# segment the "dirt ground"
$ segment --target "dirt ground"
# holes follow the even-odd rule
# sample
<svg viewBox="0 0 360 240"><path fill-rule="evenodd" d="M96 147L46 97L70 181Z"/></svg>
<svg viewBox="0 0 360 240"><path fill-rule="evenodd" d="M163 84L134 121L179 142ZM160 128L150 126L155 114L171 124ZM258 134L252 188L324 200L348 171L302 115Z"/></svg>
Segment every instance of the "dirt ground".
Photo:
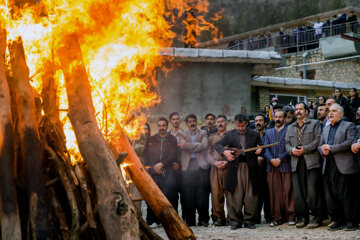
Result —
<svg viewBox="0 0 360 240"><path fill-rule="evenodd" d="M352 232L347 232L342 230L336 231L329 231L326 227L322 227L315 229L299 229L294 226L289 226L285 224L275 227L270 227L266 224L259 224L255 230L242 228L237 230L230 230L230 226L222 227L216 227L211 225L208 227L191 227L197 239L216 240L237 239L241 240L260 239L326 239L360 239L360 229ZM153 230L164 239L168 239L164 230L162 227L158 227Z"/></svg>

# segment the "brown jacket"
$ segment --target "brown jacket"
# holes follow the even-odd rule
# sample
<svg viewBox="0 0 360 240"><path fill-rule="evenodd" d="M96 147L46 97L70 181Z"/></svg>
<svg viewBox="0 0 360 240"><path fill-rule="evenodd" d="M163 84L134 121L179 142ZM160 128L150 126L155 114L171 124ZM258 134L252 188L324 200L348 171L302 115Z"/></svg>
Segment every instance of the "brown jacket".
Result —
<svg viewBox="0 0 360 240"><path fill-rule="evenodd" d="M217 132L210 135L208 140L209 144L208 153L208 160L213 166L215 161L227 161L226 157L224 156L219 155L215 148L215 144L220 140L227 134L225 133L224 135L220 136L219 132Z"/></svg>
<svg viewBox="0 0 360 240"><path fill-rule="evenodd" d="M190 160L191 154L192 152L196 154L196 157L199 167L203 169L208 169L210 168L210 164L208 160L207 161L208 143L208 139L207 132L203 130L197 129L195 133L195 142L191 142L191 133L189 130L182 133L180 137L181 157L181 165L182 171L186 171L188 167Z"/></svg>

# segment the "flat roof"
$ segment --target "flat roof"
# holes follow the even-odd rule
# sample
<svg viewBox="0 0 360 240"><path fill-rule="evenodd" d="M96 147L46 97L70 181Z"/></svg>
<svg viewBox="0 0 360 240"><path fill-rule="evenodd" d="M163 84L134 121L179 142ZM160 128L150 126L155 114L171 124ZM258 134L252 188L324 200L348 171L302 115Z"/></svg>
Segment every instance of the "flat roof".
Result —
<svg viewBox="0 0 360 240"><path fill-rule="evenodd" d="M184 62L184 61L191 62L215 62L238 63L260 63L279 64L281 60L281 56L278 52L258 51L234 50L208 49L190 48L164 48L160 50L160 55L169 57L174 58L173 61Z"/></svg>
<svg viewBox="0 0 360 240"><path fill-rule="evenodd" d="M360 83L356 82L340 82L336 81L314 80L309 79L287 78L279 77L265 76L257 76L252 79L252 86L275 87L288 87L300 89L314 89L314 87L321 89L332 89L336 88L347 89L355 88L360 89Z"/></svg>

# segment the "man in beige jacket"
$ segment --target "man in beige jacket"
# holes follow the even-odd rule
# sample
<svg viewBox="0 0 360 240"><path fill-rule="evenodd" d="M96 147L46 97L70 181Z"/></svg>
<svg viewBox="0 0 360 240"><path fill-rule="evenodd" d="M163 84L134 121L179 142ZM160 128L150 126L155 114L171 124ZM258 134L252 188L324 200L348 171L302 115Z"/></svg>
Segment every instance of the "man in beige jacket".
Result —
<svg viewBox="0 0 360 240"><path fill-rule="evenodd" d="M198 224L200 226L208 226L209 216L208 210L209 208L209 201L210 185L209 181L210 165L207 159L208 141L207 132L197 128L197 117L193 114L188 114L185 119L189 131L182 133L180 137L181 157L182 181L183 207L183 218L188 226L196 226L195 213L197 209L199 215Z"/></svg>
<svg viewBox="0 0 360 240"><path fill-rule="evenodd" d="M230 221L228 205L228 200L226 205L228 216L226 220L225 218L224 206L225 200L225 196L227 200L228 198L228 192L224 188L226 173L227 160L225 156L220 156L217 152L215 148L215 143L217 142L225 136L227 131L226 127L228 122L227 117L223 115L219 115L216 119L217 132L210 135L209 140L209 144L208 159L212 166L210 173L211 198L212 202L212 218L215 226L224 226L229 219Z"/></svg>

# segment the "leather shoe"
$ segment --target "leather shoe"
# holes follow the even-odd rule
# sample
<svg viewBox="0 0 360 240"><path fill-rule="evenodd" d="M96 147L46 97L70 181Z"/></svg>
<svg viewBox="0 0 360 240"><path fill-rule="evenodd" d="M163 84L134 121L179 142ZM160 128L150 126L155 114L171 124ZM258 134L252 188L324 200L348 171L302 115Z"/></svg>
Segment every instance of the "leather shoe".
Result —
<svg viewBox="0 0 360 240"><path fill-rule="evenodd" d="M345 226L343 230L346 231L353 231L357 230L359 226L357 225L359 224L353 224L352 222L348 222L346 226Z"/></svg>
<svg viewBox="0 0 360 240"><path fill-rule="evenodd" d="M252 229L256 229L256 228L255 224L247 223L245 223L244 226L246 228Z"/></svg>
<svg viewBox="0 0 360 240"><path fill-rule="evenodd" d="M239 224L235 223L237 224L232 224L231 226L231 230L236 230L240 228L242 228L241 224Z"/></svg>
<svg viewBox="0 0 360 240"><path fill-rule="evenodd" d="M334 230L339 230L343 228L343 224L342 224L339 222L336 221L332 222L332 223L328 225L328 229L331 230L336 231Z"/></svg>
<svg viewBox="0 0 360 240"><path fill-rule="evenodd" d="M225 220L221 220L219 219L215 221L214 226L225 226L226 223Z"/></svg>
<svg viewBox="0 0 360 240"><path fill-rule="evenodd" d="M307 221L305 219L301 219L296 223L296 227L298 228L302 228L306 226L307 225Z"/></svg>
<svg viewBox="0 0 360 240"><path fill-rule="evenodd" d="M313 229L317 228L321 226L321 221L318 221L314 220L310 222L307 226L308 229Z"/></svg>

